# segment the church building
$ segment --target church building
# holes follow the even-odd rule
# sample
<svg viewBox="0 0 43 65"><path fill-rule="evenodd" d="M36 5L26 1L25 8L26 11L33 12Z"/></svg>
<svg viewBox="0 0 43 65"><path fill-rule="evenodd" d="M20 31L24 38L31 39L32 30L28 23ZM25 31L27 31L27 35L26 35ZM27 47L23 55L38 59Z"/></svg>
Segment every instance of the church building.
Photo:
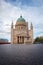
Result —
<svg viewBox="0 0 43 65"><path fill-rule="evenodd" d="M30 29L28 27L28 22L26 22L26 21L21 15L17 20L15 25L15 29L12 21L11 28L11 44L32 44L33 42L33 26L31 22Z"/></svg>

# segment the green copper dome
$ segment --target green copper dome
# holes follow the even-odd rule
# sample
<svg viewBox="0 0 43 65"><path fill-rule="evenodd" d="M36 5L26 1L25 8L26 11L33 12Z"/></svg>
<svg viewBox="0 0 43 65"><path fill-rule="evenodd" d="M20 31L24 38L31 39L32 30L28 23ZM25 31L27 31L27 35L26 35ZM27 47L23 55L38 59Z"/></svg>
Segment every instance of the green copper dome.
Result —
<svg viewBox="0 0 43 65"><path fill-rule="evenodd" d="M17 19L17 22L25 22L25 20L21 15L20 18Z"/></svg>

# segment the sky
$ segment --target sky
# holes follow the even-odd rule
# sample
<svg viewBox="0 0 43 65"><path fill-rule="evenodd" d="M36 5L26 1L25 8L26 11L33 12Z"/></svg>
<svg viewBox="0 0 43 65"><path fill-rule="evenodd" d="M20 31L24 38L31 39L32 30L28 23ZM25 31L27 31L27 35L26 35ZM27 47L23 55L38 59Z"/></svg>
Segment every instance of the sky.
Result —
<svg viewBox="0 0 43 65"><path fill-rule="evenodd" d="M11 41L11 24L13 20L14 26L17 20L20 16L21 14L25 20L28 21L29 28L32 21L33 27L33 34L34 38L38 37L39 36L43 36L43 0L0 0L0 38L9 39L7 40Z"/></svg>

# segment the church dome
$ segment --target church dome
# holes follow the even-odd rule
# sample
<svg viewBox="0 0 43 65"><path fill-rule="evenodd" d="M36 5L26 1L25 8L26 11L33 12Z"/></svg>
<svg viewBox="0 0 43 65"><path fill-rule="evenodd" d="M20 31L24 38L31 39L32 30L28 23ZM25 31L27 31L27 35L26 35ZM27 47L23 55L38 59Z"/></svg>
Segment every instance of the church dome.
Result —
<svg viewBox="0 0 43 65"><path fill-rule="evenodd" d="M25 20L21 15L20 18L17 19L16 24L17 25L26 25L26 21Z"/></svg>
<svg viewBox="0 0 43 65"><path fill-rule="evenodd" d="M21 15L20 18L17 19L17 22L25 22L25 20Z"/></svg>

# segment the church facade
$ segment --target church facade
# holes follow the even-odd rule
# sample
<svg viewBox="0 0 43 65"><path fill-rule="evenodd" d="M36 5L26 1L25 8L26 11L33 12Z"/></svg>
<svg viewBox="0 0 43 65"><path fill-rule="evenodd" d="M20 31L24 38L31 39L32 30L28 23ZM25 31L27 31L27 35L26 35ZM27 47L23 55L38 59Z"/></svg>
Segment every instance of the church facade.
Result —
<svg viewBox="0 0 43 65"><path fill-rule="evenodd" d="M21 16L17 19L15 26L15 29L12 21L11 28L11 44L32 44L33 42L33 27L32 22L30 26L30 31L28 27L28 22L26 22L24 18Z"/></svg>

